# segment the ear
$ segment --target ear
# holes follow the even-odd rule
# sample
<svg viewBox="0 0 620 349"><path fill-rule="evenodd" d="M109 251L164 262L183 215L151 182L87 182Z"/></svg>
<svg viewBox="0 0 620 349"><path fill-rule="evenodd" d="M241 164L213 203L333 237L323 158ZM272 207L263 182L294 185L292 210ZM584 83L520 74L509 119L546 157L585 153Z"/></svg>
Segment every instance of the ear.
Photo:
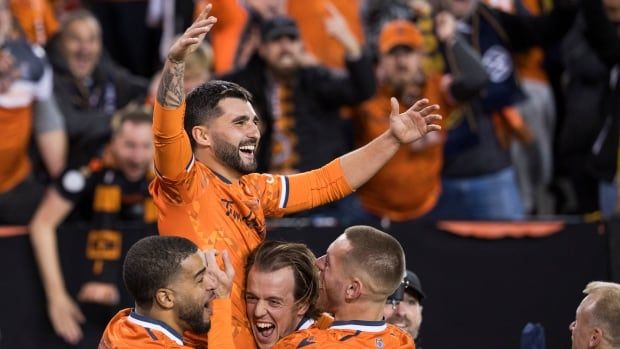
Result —
<svg viewBox="0 0 620 349"><path fill-rule="evenodd" d="M598 347L601 343L603 337L603 333L601 329L599 328L594 328L590 334L589 343L588 343L590 348L594 348Z"/></svg>
<svg viewBox="0 0 620 349"><path fill-rule="evenodd" d="M212 145L211 142L211 138L208 131L209 131L208 127L207 127L203 125L197 125L199 126L194 126L192 129L192 136L194 140L198 145L206 147L210 147Z"/></svg>
<svg viewBox="0 0 620 349"><path fill-rule="evenodd" d="M168 310L173 308L175 303L175 296L173 291L169 289L161 288L156 291L155 296L155 301L159 307L164 308L162 309Z"/></svg>
<svg viewBox="0 0 620 349"><path fill-rule="evenodd" d="M296 314L303 317L308 310L309 308L309 303L305 302L296 305L297 309Z"/></svg>
<svg viewBox="0 0 620 349"><path fill-rule="evenodd" d="M345 292L345 299L347 302L350 301L357 299L362 295L363 284L360 279L356 277L352 279L350 283L348 284L346 289Z"/></svg>

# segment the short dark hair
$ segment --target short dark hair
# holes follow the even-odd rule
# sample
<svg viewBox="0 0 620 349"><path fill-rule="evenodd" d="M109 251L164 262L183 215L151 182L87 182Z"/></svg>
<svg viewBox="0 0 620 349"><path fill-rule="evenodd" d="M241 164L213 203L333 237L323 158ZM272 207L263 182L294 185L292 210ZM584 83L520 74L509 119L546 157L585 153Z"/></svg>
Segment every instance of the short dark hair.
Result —
<svg viewBox="0 0 620 349"><path fill-rule="evenodd" d="M122 125L126 122L131 122L137 124L143 123L152 124L152 108L139 104L132 102L120 110L117 111L112 118L111 123L112 132L115 133L119 131Z"/></svg>
<svg viewBox="0 0 620 349"><path fill-rule="evenodd" d="M84 9L78 9L74 11L71 11L62 19L60 29L60 35L65 34L67 27L71 25L73 22L85 20L93 20L96 24L98 28L99 32L99 36L101 37L102 33L101 25L98 19L93 13L88 10Z"/></svg>
<svg viewBox="0 0 620 349"><path fill-rule="evenodd" d="M392 294L401 283L405 274L405 258L403 249L399 242L392 236L375 228L368 226L353 226L346 229L344 233L351 246L350 250L346 256L346 265L350 268L365 271L373 283L369 287L375 291L378 296L386 297Z"/></svg>
<svg viewBox="0 0 620 349"><path fill-rule="evenodd" d="M204 124L209 120L217 117L222 114L222 110L218 106L219 101L226 98L236 98L251 102L253 97L246 89L235 83L221 80L211 80L192 90L186 97L186 107L184 121L184 127L193 148L196 144L192 134L193 127Z"/></svg>
<svg viewBox="0 0 620 349"><path fill-rule="evenodd" d="M316 258L312 251L304 244L278 241L264 241L253 250L248 257L246 263L246 279L252 267L264 272L273 272L288 267L292 268L294 275L294 298L296 303L308 303L309 307L305 315L315 319L319 316L320 312L316 307L319 291L319 273L316 263Z"/></svg>
<svg viewBox="0 0 620 349"><path fill-rule="evenodd" d="M153 305L153 300L158 289L166 287L176 273L180 270L182 262L187 258L198 251L197 246L191 241L185 238L169 236L149 236L138 241L130 248L126 255L123 267L123 277L126 288L135 301L137 305L145 308L149 308Z"/></svg>

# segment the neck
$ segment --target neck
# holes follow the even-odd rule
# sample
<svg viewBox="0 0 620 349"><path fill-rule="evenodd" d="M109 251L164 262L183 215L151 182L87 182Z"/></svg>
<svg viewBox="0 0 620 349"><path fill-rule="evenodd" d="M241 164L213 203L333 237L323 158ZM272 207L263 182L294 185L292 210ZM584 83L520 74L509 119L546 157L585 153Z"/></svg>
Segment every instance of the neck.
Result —
<svg viewBox="0 0 620 349"><path fill-rule="evenodd" d="M163 310L154 305L148 310L135 304L135 312L143 316L147 317L151 319L160 321L164 323L176 331L181 335L184 331L183 327L177 322L173 313L171 310Z"/></svg>
<svg viewBox="0 0 620 349"><path fill-rule="evenodd" d="M204 154L210 150L206 150L202 151L195 151L196 160L204 164L210 169L220 175L224 177L232 182L236 182L241 178L242 174L223 163L214 155L209 153Z"/></svg>
<svg viewBox="0 0 620 349"><path fill-rule="evenodd" d="M383 320L384 316L383 314L384 308L384 304L370 301L359 301L359 300L352 303L346 303L339 309L335 313L334 319L338 321L350 321L354 320L369 321L378 321Z"/></svg>

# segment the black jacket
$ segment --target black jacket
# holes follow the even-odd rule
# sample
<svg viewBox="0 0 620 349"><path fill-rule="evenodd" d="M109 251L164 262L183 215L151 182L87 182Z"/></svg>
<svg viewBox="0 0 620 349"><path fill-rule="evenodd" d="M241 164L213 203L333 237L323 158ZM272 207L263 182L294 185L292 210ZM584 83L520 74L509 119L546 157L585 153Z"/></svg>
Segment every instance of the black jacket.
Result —
<svg viewBox="0 0 620 349"><path fill-rule="evenodd" d="M598 133L591 146L591 152L586 166L596 178L609 182L615 177L617 168L617 157L619 145L620 126L620 35L619 24L614 24L609 21L604 12L601 0L581 0L581 6L586 24L585 35L589 44L602 62L609 68L611 73L607 76L605 90L602 96L601 107L601 118L599 118Z"/></svg>
<svg viewBox="0 0 620 349"><path fill-rule="evenodd" d="M295 170L305 171L317 168L352 149L352 130L350 124L342 118L339 111L341 106L358 104L372 96L375 92L376 82L370 57L366 51L358 61L347 61L347 74L337 74L325 68L316 66L299 69L294 79L293 94L295 109L295 123L293 131L299 139L294 151L300 156ZM221 79L237 83L249 90L253 96L253 104L257 113L265 124L266 128L262 135L261 145L259 153L259 171L264 171L268 169L270 159L273 112L269 97L270 81L266 64L256 53L244 68L222 76Z"/></svg>

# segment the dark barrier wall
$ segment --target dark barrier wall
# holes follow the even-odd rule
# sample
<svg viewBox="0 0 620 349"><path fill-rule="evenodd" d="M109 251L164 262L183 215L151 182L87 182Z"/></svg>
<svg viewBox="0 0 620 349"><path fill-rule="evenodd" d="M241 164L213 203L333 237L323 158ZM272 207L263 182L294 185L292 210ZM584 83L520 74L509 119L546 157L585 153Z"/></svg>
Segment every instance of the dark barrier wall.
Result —
<svg viewBox="0 0 620 349"><path fill-rule="evenodd" d="M527 322L539 322L546 328L547 349L570 348L569 323L573 321L576 308L583 296L581 292L589 281L608 279L608 258L607 235L594 224L582 224L568 225L563 231L544 238L531 238L488 240L465 238L437 230L432 223L394 225L389 231L401 242L406 252L408 266L420 276L424 290L428 297L423 303L422 348L437 348L441 349L464 348L488 349L519 348L521 330ZM270 231L268 238L305 242L319 255L323 254L328 245L343 231L339 228L308 229L278 229Z"/></svg>

